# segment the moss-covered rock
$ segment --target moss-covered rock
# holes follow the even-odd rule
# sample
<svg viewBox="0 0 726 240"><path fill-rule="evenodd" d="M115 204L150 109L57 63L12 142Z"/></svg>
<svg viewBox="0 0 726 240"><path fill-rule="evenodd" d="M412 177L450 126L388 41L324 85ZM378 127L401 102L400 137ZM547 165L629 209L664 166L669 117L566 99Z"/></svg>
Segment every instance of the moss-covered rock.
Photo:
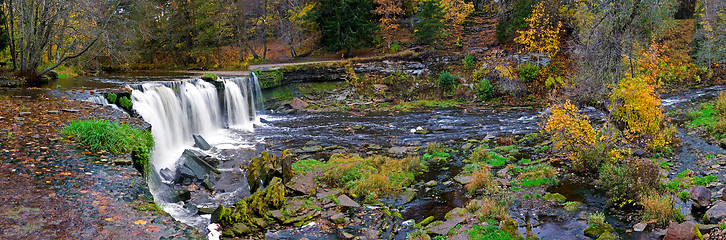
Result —
<svg viewBox="0 0 726 240"><path fill-rule="evenodd" d="M246 235L252 232L252 229L247 226L246 224L242 223L234 223L231 228L227 229L221 234L226 237L238 237Z"/></svg>
<svg viewBox="0 0 726 240"><path fill-rule="evenodd" d="M271 181L268 187L261 191L257 191L249 197L248 197L247 201L250 209L260 216L265 217L269 215L269 211L279 209L285 204L285 199L286 191L284 186L279 178L275 177Z"/></svg>
<svg viewBox="0 0 726 240"><path fill-rule="evenodd" d="M551 201L558 203L563 203L566 201L566 197L563 195L559 193L549 193L544 196L544 200Z"/></svg>
<svg viewBox="0 0 726 240"><path fill-rule="evenodd" d="M593 224L584 229L584 234L589 237L597 239L600 236L605 233L614 232L614 228L609 224L608 223L605 223L601 224Z"/></svg>
<svg viewBox="0 0 726 240"><path fill-rule="evenodd" d="M518 231L518 224L515 220L507 219L509 220L504 220L500 222L499 229L505 233L510 237L513 239L522 240L524 239L520 234Z"/></svg>

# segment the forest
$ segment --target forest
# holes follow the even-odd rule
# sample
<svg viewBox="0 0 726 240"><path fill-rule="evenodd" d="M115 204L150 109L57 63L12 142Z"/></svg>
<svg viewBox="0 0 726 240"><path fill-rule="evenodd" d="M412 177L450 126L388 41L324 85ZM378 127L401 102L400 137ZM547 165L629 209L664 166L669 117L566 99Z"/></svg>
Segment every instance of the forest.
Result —
<svg viewBox="0 0 726 240"><path fill-rule="evenodd" d="M70 223L89 227L91 234L131 234L137 238L289 239L726 239L726 77L726 0L280 0L0 0L0 157L0 183L8 183L8 196L0 199L10 210L0 210L0 236L25 237L59 228L58 238L85 238L87 233L46 223L67 211ZM39 210L38 202L57 195L70 202L54 203L50 210ZM20 204L28 180L38 197L30 203ZM53 216L32 225L21 216L44 213ZM74 79L106 85L77 86ZM92 209L90 216L75 213L76 208Z"/></svg>

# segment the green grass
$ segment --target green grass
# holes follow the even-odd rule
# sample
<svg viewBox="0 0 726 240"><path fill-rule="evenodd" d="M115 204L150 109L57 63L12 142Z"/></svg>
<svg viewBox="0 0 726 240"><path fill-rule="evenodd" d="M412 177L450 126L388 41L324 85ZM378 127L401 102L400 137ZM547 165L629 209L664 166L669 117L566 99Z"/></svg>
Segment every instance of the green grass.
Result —
<svg viewBox="0 0 726 240"><path fill-rule="evenodd" d="M126 97L121 97L119 100L119 106L128 111L132 111L133 109L133 101Z"/></svg>
<svg viewBox="0 0 726 240"><path fill-rule="evenodd" d="M683 183L679 180L673 180L664 185L665 188L672 192L674 192L678 191L684 187Z"/></svg>
<svg viewBox="0 0 726 240"><path fill-rule="evenodd" d="M707 175L709 176L699 177L695 177L692 181L692 182L694 185L705 186L712 182L714 182L718 180L716 176L712 175Z"/></svg>
<svg viewBox="0 0 726 240"><path fill-rule="evenodd" d="M471 230L467 231L472 240L510 240L514 239L504 232L505 231L500 230L497 223L491 220L487 226L474 225Z"/></svg>
<svg viewBox="0 0 726 240"><path fill-rule="evenodd" d="M319 161L314 159L304 159L296 162L292 164L293 170L294 170L299 173L303 173L311 171L316 169L320 169L321 170L325 168L325 163Z"/></svg>
<svg viewBox="0 0 726 240"><path fill-rule="evenodd" d="M521 165L525 164L529 164L533 162L529 159L521 159L518 163Z"/></svg>
<svg viewBox="0 0 726 240"><path fill-rule="evenodd" d="M132 153L136 163L146 167L148 162L149 154L154 145L154 139L149 131L137 129L125 124L121 125L104 120L83 120L73 122L60 131L61 136L74 142L92 151L105 151L114 154L121 154Z"/></svg>

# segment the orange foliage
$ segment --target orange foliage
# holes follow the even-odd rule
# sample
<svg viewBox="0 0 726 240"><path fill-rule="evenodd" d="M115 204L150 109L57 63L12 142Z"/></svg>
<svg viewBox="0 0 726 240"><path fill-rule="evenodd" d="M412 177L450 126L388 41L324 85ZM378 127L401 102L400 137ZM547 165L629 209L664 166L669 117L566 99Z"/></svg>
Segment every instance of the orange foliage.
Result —
<svg viewBox="0 0 726 240"><path fill-rule="evenodd" d="M547 1L544 1L537 3L530 17L526 19L529 26L528 30L518 31L519 36L513 40L514 41L525 46L525 49L530 52L544 53L551 58L556 55L559 50L559 37L562 24L551 11L547 11Z"/></svg>

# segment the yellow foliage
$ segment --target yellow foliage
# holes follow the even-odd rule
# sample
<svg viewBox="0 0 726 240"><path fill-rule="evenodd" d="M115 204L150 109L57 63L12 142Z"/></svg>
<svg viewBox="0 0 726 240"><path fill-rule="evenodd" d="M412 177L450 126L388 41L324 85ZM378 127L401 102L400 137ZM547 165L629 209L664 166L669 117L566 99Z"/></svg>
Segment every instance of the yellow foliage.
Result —
<svg viewBox="0 0 726 240"><path fill-rule="evenodd" d="M568 101L563 104L555 105L550 108L552 114L546 119L543 131L551 134L551 139L555 148L568 151L573 153L577 151L594 145L596 141L596 133L587 116L579 113L579 109Z"/></svg>
<svg viewBox="0 0 726 240"><path fill-rule="evenodd" d="M518 79L517 72L511 67L507 65L502 64L498 64L495 66L495 70L499 73L500 76L505 78L508 79Z"/></svg>
<svg viewBox="0 0 726 240"><path fill-rule="evenodd" d="M461 24L470 14L474 12L474 7L473 3L470 3L463 0L450 0L446 1L441 1L441 5L446 13L444 17L447 21L456 24Z"/></svg>
<svg viewBox="0 0 726 240"><path fill-rule="evenodd" d="M529 26L528 30L518 31L519 36L514 39L515 42L519 44L524 45L526 50L530 52L537 52L546 54L547 56L551 58L556 55L559 50L559 37L562 25L562 24L552 12L547 10L547 1L544 1L537 3L530 17L525 20Z"/></svg>
<svg viewBox="0 0 726 240"><path fill-rule="evenodd" d="M380 33L384 38L388 39L389 45L391 40L390 37L394 31L398 28L398 24L396 24L399 15L403 13L402 3L401 0L374 0L373 2L379 6L372 12L381 16L380 23Z"/></svg>
<svg viewBox="0 0 726 240"><path fill-rule="evenodd" d="M648 78L643 76L637 76L633 77L627 77L619 82L610 97L611 102L615 103L613 117L626 123L627 124L626 135L632 137L638 134L644 134L654 136L660 129L664 117L660 105L661 101L654 84L649 83Z"/></svg>

